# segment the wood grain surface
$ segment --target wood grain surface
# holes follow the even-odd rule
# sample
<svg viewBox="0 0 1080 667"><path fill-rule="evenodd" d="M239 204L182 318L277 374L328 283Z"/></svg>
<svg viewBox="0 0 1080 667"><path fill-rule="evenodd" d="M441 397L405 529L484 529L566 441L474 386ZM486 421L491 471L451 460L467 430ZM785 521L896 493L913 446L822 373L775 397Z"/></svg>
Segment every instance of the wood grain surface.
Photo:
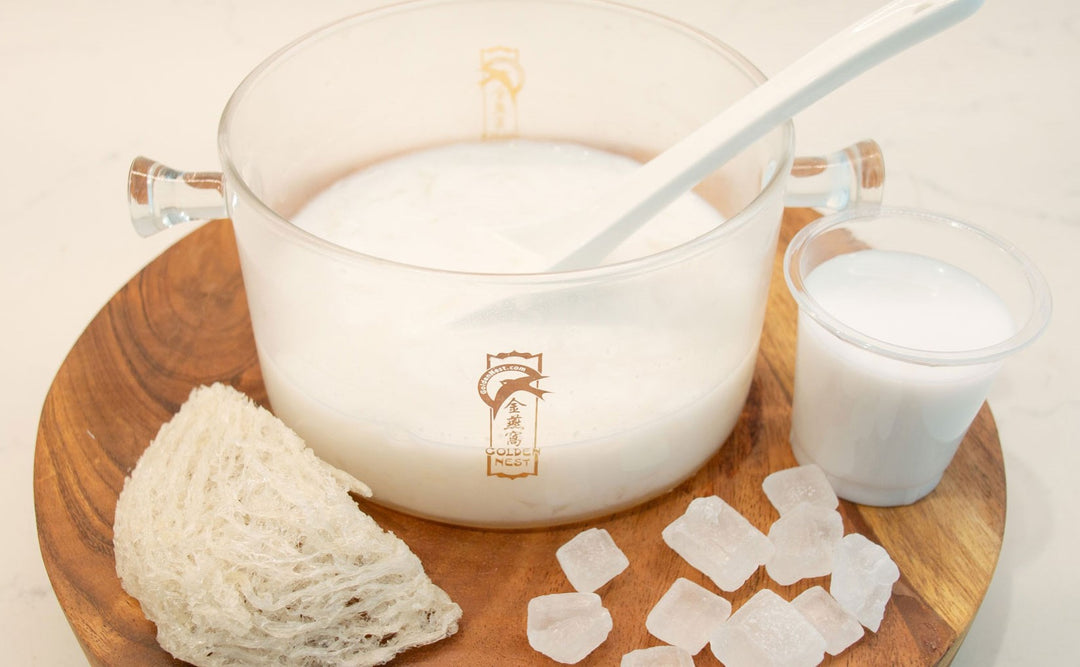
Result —
<svg viewBox="0 0 1080 667"><path fill-rule="evenodd" d="M163 422L168 421L195 385L224 381L266 404L232 232L228 221L214 221L184 238L134 277L91 322L59 370L43 406L35 455L34 492L41 554L58 599L92 665L148 667L178 663L156 645L154 625L145 620L137 602L125 594L114 572L112 526L116 500L126 475ZM533 596L571 590L555 559L555 549L585 527L604 526L630 559L630 568L599 591L615 622L610 638L581 665L617 665L622 653L660 643L644 629L645 615L679 575L711 588L712 584L665 546L659 533L696 496L718 494L764 531L778 517L759 487L766 474L795 464L788 443L795 337L795 306L784 285L778 261L788 239L814 215L807 210L786 211L760 353L748 402L732 436L698 474L662 498L608 518L555 529L507 532L452 527L414 518L364 502L363 509L413 547L433 580L461 605L464 614L459 632L448 640L402 654L395 665L553 665L529 647L525 635L526 602ZM840 503L846 532L859 532L886 547L902 571L880 628L837 658L825 657L829 665L944 665L951 660L980 604L997 562L1004 527L1005 484L1002 454L991 413L984 406L938 489L914 506L883 509ZM739 591L725 595L736 608L759 588L768 586L788 599L828 578L804 580L786 588L770 581L762 567ZM695 657L698 666L718 664L707 647Z"/></svg>

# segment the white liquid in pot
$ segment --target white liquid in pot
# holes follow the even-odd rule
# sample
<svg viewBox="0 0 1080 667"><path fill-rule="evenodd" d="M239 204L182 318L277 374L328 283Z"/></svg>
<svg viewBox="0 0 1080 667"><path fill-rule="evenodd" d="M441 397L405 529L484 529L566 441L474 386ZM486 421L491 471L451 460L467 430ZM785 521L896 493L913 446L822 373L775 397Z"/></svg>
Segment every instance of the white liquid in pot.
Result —
<svg viewBox="0 0 1080 667"><path fill-rule="evenodd" d="M458 144L402 155L340 180L311 201L292 220L294 224L336 244L371 255L413 265L458 271L504 273L542 272L601 229L603 221L596 220L594 229L583 229L579 218L568 220L567 214L591 204L606 190L618 185L619 177L640 165L629 158L576 144L515 140L511 141ZM604 262L611 263L655 253L700 236L723 221L714 208L692 194L677 200L640 231L618 247Z"/></svg>
<svg viewBox="0 0 1080 667"><path fill-rule="evenodd" d="M735 275L711 281L646 276L629 286L605 286L613 295L576 312L570 297L548 288L524 299L520 317L461 325L458 320L478 306L460 306L454 292L417 307L414 315L382 328L377 321L343 328L341 341L323 333L322 348L362 346L369 351L356 371L312 367L305 350L278 350L259 339L262 371L274 410L324 458L370 484L378 502L436 519L481 526L516 526L558 523L621 509L668 490L697 470L723 443L740 414L752 377L773 245L736 252L725 268L703 263L705 275ZM539 248L515 235L519 229L591 200L637 163L623 157L574 145L517 141L489 144L463 144L405 155L349 176L324 191L294 217L294 223L319 236L368 254L414 265L483 272L538 272L561 257L564 248ZM699 236L722 222L720 215L701 199L689 194L630 240L613 260L653 253ZM366 311L409 309L418 299L415 284L376 281L369 301L341 305L340 320L363 320ZM542 369L520 370L540 360L488 358L508 352L542 353ZM641 321L641 307L684 317L682 321ZM647 304L680 300L713 308L713 312ZM498 401L500 387L519 388ZM529 319L542 309L546 318Z"/></svg>

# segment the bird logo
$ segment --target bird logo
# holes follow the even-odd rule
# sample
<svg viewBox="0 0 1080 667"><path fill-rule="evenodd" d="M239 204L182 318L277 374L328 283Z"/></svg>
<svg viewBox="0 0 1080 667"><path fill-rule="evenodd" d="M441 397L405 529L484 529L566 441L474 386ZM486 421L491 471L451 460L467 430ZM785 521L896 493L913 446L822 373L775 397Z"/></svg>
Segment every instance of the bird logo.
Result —
<svg viewBox="0 0 1080 667"><path fill-rule="evenodd" d="M509 138L517 135L517 97L524 84L524 71L520 63L518 49L502 46L496 46L481 50L481 59L479 84L483 101L483 138Z"/></svg>
<svg viewBox="0 0 1080 667"><path fill-rule="evenodd" d="M513 371L523 373L515 377L498 379L499 385L493 396L489 394L490 377L479 387L481 398L491 409L493 420L503 405L515 392L527 392L542 400L544 395L551 392L538 388L533 384L548 376L541 375L536 369L518 365L506 365L497 367L490 370Z"/></svg>
<svg viewBox="0 0 1080 667"><path fill-rule="evenodd" d="M482 51L481 75L480 86L483 87L494 82L509 94L511 99L515 99L524 84L524 73L518 60L518 50L506 47L494 47Z"/></svg>

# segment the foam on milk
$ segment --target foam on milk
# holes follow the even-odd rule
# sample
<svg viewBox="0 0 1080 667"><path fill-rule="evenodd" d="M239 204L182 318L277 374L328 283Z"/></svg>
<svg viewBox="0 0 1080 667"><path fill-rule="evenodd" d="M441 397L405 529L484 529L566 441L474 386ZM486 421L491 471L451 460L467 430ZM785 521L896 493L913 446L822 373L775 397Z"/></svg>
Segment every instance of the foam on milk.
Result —
<svg viewBox="0 0 1080 667"><path fill-rule="evenodd" d="M600 230L603 221L596 220L596 228L582 228L580 220L566 221L568 214L591 204L606 191L618 185L622 176L641 165L630 158L573 143L518 140L453 144L398 156L345 177L311 200L292 220L294 224L334 243L370 255L414 265L459 271L522 273L541 272ZM716 210L692 194L677 200L613 252L607 263L653 254L699 236L723 222Z"/></svg>
<svg viewBox="0 0 1080 667"><path fill-rule="evenodd" d="M748 250L712 273L724 276L722 286L695 280L675 285L647 275L632 279L622 296L583 311L555 304L558 318L532 317L537 307L568 297L549 286L526 292L521 311L507 318L467 318L477 307L475 300L460 304L452 291L415 313L416 329L381 326L356 305L334 303L334 319L351 323L339 333L321 326L321 350L365 350L362 363L341 359L350 372L319 370L302 347L279 348L265 335L257 352L274 412L299 433L322 458L368 482L380 503L436 519L483 526L539 525L570 521L630 506L675 487L709 458L734 428L750 385L757 352L757 329L739 323L758 315L760 282L757 255ZM481 272L538 272L561 257L565 249L537 248L514 233L543 219L557 226L562 214L592 200L637 163L623 157L572 144L512 141L455 145L404 155L348 176L312 200L293 220L308 231L363 253L413 265ZM539 474L509 480L485 474L485 448L490 447L489 410L476 391L486 355L513 350L544 353L544 379L534 386L545 391L538 420ZM612 261L655 252L688 241L722 223L722 217L701 199L689 194L624 245ZM643 321L638 312L643 299L669 301L672 289L707 292L711 298L689 302L715 304L718 311L683 322ZM376 278L363 297L411 311L415 288ZM555 239L591 230L552 229ZM276 323L276 327L303 329L304 321ZM289 266L274 267L285 286ZM613 289L604 283L587 289Z"/></svg>
<svg viewBox="0 0 1080 667"><path fill-rule="evenodd" d="M880 505L906 504L918 499L935 487L983 401L1000 362L951 366L923 365L892 359L841 340L799 309L796 396L791 435L793 448L799 463L816 463L824 469L839 496L858 502ZM925 256L904 252L864 250L835 257L815 268L804 281L808 293L824 311L849 326L880 341L919 350L941 352L975 350L1003 342L1015 332L1015 324L1000 297L972 275L956 267Z"/></svg>

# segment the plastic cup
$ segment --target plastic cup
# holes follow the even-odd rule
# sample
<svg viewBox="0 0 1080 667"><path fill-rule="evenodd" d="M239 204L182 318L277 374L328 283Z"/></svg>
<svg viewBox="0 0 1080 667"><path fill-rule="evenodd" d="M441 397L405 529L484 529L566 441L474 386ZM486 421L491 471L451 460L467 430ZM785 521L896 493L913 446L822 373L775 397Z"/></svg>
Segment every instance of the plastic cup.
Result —
<svg viewBox="0 0 1080 667"><path fill-rule="evenodd" d="M910 504L936 488L978 411L1005 359L1034 340L1048 324L1052 301L1044 279L1032 262L1011 244L970 224L921 211L865 207L822 218L801 230L790 243L784 258L785 280L798 305L798 332L791 434L792 449L799 463L820 465L840 497L863 504L885 506Z"/></svg>

